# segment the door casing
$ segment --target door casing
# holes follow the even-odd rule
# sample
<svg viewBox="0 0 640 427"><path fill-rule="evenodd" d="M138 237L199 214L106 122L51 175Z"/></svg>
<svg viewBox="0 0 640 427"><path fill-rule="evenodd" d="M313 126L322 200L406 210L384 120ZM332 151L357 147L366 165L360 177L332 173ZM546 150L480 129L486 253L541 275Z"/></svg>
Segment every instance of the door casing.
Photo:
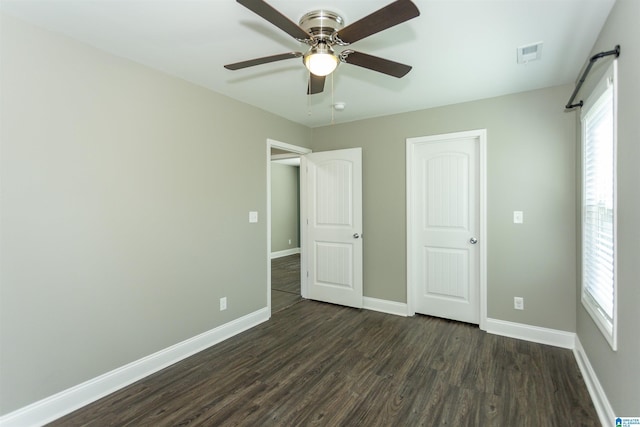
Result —
<svg viewBox="0 0 640 427"><path fill-rule="evenodd" d="M304 147L297 146L271 139L267 139L266 144L266 169L267 173L266 184L267 201L266 214L267 242L267 305L270 314L271 312L271 251L271 153L271 149L274 148L297 154L302 155L312 152L312 150ZM304 249L306 240L306 232L305 227L300 226L300 233L301 265L301 296L306 299L307 293L307 284L305 275L302 272L306 271L306 262ZM300 185L300 198L301 218L303 218L302 206L305 204L301 202L306 199L306 190Z"/></svg>

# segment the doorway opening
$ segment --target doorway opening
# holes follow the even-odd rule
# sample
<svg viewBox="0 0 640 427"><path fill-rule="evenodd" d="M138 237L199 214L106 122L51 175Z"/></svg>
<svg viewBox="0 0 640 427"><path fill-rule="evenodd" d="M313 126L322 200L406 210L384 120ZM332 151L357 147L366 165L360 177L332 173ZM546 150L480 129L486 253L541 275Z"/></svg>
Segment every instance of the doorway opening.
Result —
<svg viewBox="0 0 640 427"><path fill-rule="evenodd" d="M267 299L270 312L274 313L301 301L304 295L304 289L302 273L304 262L303 246L304 236L304 228L300 224L301 201L303 197L299 174L300 156L311 152L310 149L268 139L267 144L267 288Z"/></svg>

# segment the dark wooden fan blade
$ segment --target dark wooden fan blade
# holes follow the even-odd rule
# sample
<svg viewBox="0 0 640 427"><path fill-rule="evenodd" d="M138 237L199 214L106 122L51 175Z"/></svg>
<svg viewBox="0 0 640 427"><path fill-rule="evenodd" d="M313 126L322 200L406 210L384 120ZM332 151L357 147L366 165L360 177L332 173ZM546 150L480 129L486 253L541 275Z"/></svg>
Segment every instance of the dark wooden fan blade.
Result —
<svg viewBox="0 0 640 427"><path fill-rule="evenodd" d="M309 72L310 75L307 94L311 95L323 92L324 89L325 79L326 76L317 76Z"/></svg>
<svg viewBox="0 0 640 427"><path fill-rule="evenodd" d="M290 52L288 53L275 55L239 62L231 64L224 65L225 68L231 70L236 70L254 66L287 59L303 57L303 53L297 52Z"/></svg>
<svg viewBox="0 0 640 427"><path fill-rule="evenodd" d="M346 57L345 62L349 64L358 66L382 73L399 78L405 76L412 68L411 66L374 56L354 51L349 51L349 53Z"/></svg>
<svg viewBox="0 0 640 427"><path fill-rule="evenodd" d="M267 3L261 0L237 0L237 2L244 6L282 30L297 39L304 40L310 38L310 35L302 28Z"/></svg>
<svg viewBox="0 0 640 427"><path fill-rule="evenodd" d="M341 41L347 44L353 43L366 37L394 26L421 15L416 5L411 0L398 0L392 3L338 31L337 36Z"/></svg>

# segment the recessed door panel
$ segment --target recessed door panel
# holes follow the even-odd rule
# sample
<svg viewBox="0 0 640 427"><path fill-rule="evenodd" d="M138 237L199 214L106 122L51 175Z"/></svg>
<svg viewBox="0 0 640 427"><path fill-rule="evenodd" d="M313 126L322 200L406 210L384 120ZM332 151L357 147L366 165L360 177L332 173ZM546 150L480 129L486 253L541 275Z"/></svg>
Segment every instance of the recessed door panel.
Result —
<svg viewBox="0 0 640 427"><path fill-rule="evenodd" d="M341 244L330 242L316 242L315 247L315 283L327 286L334 286L349 289L353 289L353 245L349 244Z"/></svg>
<svg viewBox="0 0 640 427"><path fill-rule="evenodd" d="M353 227L352 191L353 187L353 166L352 162L339 160L327 160L316 165L315 172L315 193L317 198L315 205L315 225L318 227Z"/></svg>
<svg viewBox="0 0 640 427"><path fill-rule="evenodd" d="M468 301L469 297L469 252L465 250L442 248L436 248L424 247L423 265L424 271L422 275L424 282L422 283L423 297L427 297L440 298L455 301Z"/></svg>
<svg viewBox="0 0 640 427"><path fill-rule="evenodd" d="M425 228L440 228L469 229L469 157L466 153L444 153L428 159L424 159L422 167L422 181L423 192L421 201L423 205L424 223Z"/></svg>

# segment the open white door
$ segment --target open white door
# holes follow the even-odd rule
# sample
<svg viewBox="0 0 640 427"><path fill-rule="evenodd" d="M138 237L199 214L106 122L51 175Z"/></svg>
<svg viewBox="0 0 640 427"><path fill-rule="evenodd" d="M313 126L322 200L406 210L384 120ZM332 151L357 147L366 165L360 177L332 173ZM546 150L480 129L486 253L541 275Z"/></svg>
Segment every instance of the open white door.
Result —
<svg viewBox="0 0 640 427"><path fill-rule="evenodd" d="M362 266L363 258L362 225L362 148L349 149L305 154L301 159L301 175L306 193L301 220L307 231L304 252L306 253L307 285L306 297L315 300L360 308L363 304L363 293Z"/></svg>

